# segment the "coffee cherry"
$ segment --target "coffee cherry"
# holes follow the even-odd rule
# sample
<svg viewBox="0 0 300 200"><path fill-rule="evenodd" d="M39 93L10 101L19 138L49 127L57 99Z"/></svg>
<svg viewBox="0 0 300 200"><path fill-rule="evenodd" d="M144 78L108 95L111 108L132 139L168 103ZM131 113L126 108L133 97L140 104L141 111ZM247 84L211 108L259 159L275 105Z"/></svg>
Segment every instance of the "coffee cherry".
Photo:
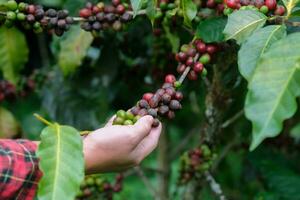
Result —
<svg viewBox="0 0 300 200"><path fill-rule="evenodd" d="M121 0L112 0L112 4L115 6L118 6L121 2Z"/></svg>
<svg viewBox="0 0 300 200"><path fill-rule="evenodd" d="M122 22L126 22L130 21L133 17L133 15L131 13L127 12L126 12L120 17L122 18L120 18Z"/></svg>
<svg viewBox="0 0 300 200"><path fill-rule="evenodd" d="M18 5L18 9L20 12L24 12L26 10L27 4L23 2L20 2Z"/></svg>
<svg viewBox="0 0 300 200"><path fill-rule="evenodd" d="M150 99L149 104L151 108L156 108L158 106L160 99L161 98L157 95L155 95Z"/></svg>
<svg viewBox="0 0 300 200"><path fill-rule="evenodd" d="M269 8L267 9L272 10L276 9L277 5L277 4L276 0L266 0L265 3L265 5Z"/></svg>
<svg viewBox="0 0 300 200"><path fill-rule="evenodd" d="M269 10L267 6L265 5L264 5L260 7L260 12L265 13L263 14L267 14ZM275 12L276 12L276 11L275 10Z"/></svg>
<svg viewBox="0 0 300 200"><path fill-rule="evenodd" d="M186 67L186 65L185 64L181 64L177 67L177 71L180 75L181 74L185 71Z"/></svg>
<svg viewBox="0 0 300 200"><path fill-rule="evenodd" d="M152 126L153 127L158 127L160 123L161 122L157 119L154 119Z"/></svg>
<svg viewBox="0 0 300 200"><path fill-rule="evenodd" d="M148 103L153 96L153 93L146 93L143 95L143 99L147 101Z"/></svg>
<svg viewBox="0 0 300 200"><path fill-rule="evenodd" d="M223 12L223 14L227 16L228 15L230 15L233 11L233 9L229 8L225 8Z"/></svg>
<svg viewBox="0 0 300 200"><path fill-rule="evenodd" d="M172 98L172 96L166 93L162 96L162 100L164 104L169 104Z"/></svg>
<svg viewBox="0 0 300 200"><path fill-rule="evenodd" d="M157 90L155 94L161 97L163 94L164 96L165 90L161 88Z"/></svg>
<svg viewBox="0 0 300 200"><path fill-rule="evenodd" d="M185 62L187 58L187 57L186 53L182 52L180 52L178 53L178 57L180 61L181 62Z"/></svg>
<svg viewBox="0 0 300 200"><path fill-rule="evenodd" d="M167 115L168 110L169 112L169 107L165 105L163 105L159 107L158 110L159 115L164 116L166 113Z"/></svg>
<svg viewBox="0 0 300 200"><path fill-rule="evenodd" d="M198 73L201 73L204 67L204 65L200 62L198 62L194 64L193 70Z"/></svg>
<svg viewBox="0 0 300 200"><path fill-rule="evenodd" d="M197 73L193 70L191 70L188 75L188 78L191 80L197 80L198 78L198 77Z"/></svg>
<svg viewBox="0 0 300 200"><path fill-rule="evenodd" d="M189 48L187 52L187 55L190 57L194 57L195 56L197 51L196 50L195 48Z"/></svg>
<svg viewBox="0 0 300 200"><path fill-rule="evenodd" d="M212 55L217 52L218 48L214 45L207 45L206 50L210 55Z"/></svg>
<svg viewBox="0 0 300 200"><path fill-rule="evenodd" d="M196 46L197 51L201 53L205 53L206 51L206 47L205 43L201 42L198 42Z"/></svg>
<svg viewBox="0 0 300 200"><path fill-rule="evenodd" d="M149 109L148 110L148 114L152 116L154 118L158 117L157 116L157 111L155 109L151 108Z"/></svg>
<svg viewBox="0 0 300 200"><path fill-rule="evenodd" d="M126 119L133 120L135 116L129 111L127 111L126 114Z"/></svg>
<svg viewBox="0 0 300 200"><path fill-rule="evenodd" d="M277 7L274 13L276 15L283 16L285 13L285 7L281 5L277 6Z"/></svg>
<svg viewBox="0 0 300 200"><path fill-rule="evenodd" d="M114 22L116 18L115 14L111 13L109 13L105 15L105 19L110 23Z"/></svg>
<svg viewBox="0 0 300 200"><path fill-rule="evenodd" d="M34 23L35 22L35 18L34 15L30 14L26 16L26 20L30 23Z"/></svg>
<svg viewBox="0 0 300 200"><path fill-rule="evenodd" d="M6 14L7 19L12 21L16 20L17 16L15 12L11 11L8 11Z"/></svg>
<svg viewBox="0 0 300 200"><path fill-rule="evenodd" d="M116 31L120 31L122 28L122 23L118 20L114 22L112 26L112 28Z"/></svg>
<svg viewBox="0 0 300 200"><path fill-rule="evenodd" d="M189 57L186 61L185 65L186 63L186 66L192 66L194 62L194 61L193 57Z"/></svg>
<svg viewBox="0 0 300 200"><path fill-rule="evenodd" d="M229 8L236 9L237 7L237 5L236 0L227 0L226 3L226 4Z"/></svg>
<svg viewBox="0 0 300 200"><path fill-rule="evenodd" d="M178 89L183 85L178 81L177 80L174 84L174 86L177 90Z"/></svg>
<svg viewBox="0 0 300 200"><path fill-rule="evenodd" d="M123 125L124 121L124 119L120 117L116 117L113 122L113 125Z"/></svg>
<svg viewBox="0 0 300 200"><path fill-rule="evenodd" d="M123 124L126 125L133 125L133 122L130 120L125 120Z"/></svg>
<svg viewBox="0 0 300 200"><path fill-rule="evenodd" d="M57 16L57 14L56 10L52 9L50 9L46 11L46 14L47 16L52 18Z"/></svg>
<svg viewBox="0 0 300 200"><path fill-rule="evenodd" d="M140 110L137 106L134 107L130 109L132 110L130 110L133 115L138 115L138 114Z"/></svg>
<svg viewBox="0 0 300 200"><path fill-rule="evenodd" d="M18 13L17 16L17 20L22 21L24 21L26 19L26 15L22 13Z"/></svg>
<svg viewBox="0 0 300 200"><path fill-rule="evenodd" d="M176 100L172 100L170 103L169 107L171 107L169 108L173 110L177 110L181 109L182 106L181 106L180 102Z"/></svg>
<svg viewBox="0 0 300 200"><path fill-rule="evenodd" d="M65 29L66 25L66 21L62 19L61 19L59 20L58 20L57 24L58 28L63 29Z"/></svg>
<svg viewBox="0 0 300 200"><path fill-rule="evenodd" d="M208 64L210 62L211 58L209 54L204 54L200 57L199 61L203 64Z"/></svg>
<svg viewBox="0 0 300 200"><path fill-rule="evenodd" d="M17 10L18 6L17 2L13 0L9 0L8 3L7 1L5 5L8 10L13 11Z"/></svg>
<svg viewBox="0 0 300 200"><path fill-rule="evenodd" d="M116 114L116 116L124 119L126 116L126 112L123 110L119 110Z"/></svg>
<svg viewBox="0 0 300 200"><path fill-rule="evenodd" d="M257 7L259 9L263 6L265 2L263 1L265 0L255 0L254 4L256 8Z"/></svg>
<svg viewBox="0 0 300 200"><path fill-rule="evenodd" d="M149 107L148 101L147 101L143 99L139 101L139 106L140 108L144 108L148 109Z"/></svg>
<svg viewBox="0 0 300 200"><path fill-rule="evenodd" d="M174 119L175 117L175 112L173 111L169 111L167 114L168 119Z"/></svg>
<svg viewBox="0 0 300 200"><path fill-rule="evenodd" d="M27 8L27 12L30 14L35 14L36 7L33 5L28 5Z"/></svg>
<svg viewBox="0 0 300 200"><path fill-rule="evenodd" d="M83 18L87 18L92 15L92 11L90 9L84 8L80 10L79 15L79 16Z"/></svg>
<svg viewBox="0 0 300 200"><path fill-rule="evenodd" d="M145 109L140 109L140 111L138 113L139 116L144 116L148 114L148 111Z"/></svg>
<svg viewBox="0 0 300 200"><path fill-rule="evenodd" d="M172 98L174 96L176 91L175 90L174 88L168 88L165 90L166 94L169 94Z"/></svg>
<svg viewBox="0 0 300 200"><path fill-rule="evenodd" d="M206 2L206 6L209 8L213 8L216 7L216 3L215 0L209 0Z"/></svg>
<svg viewBox="0 0 300 200"><path fill-rule="evenodd" d="M175 99L179 101L181 101L183 99L183 95L182 92L177 91L175 94Z"/></svg>
<svg viewBox="0 0 300 200"><path fill-rule="evenodd" d="M69 11L67 10L61 10L57 12L57 15L58 19L64 19L69 15Z"/></svg>
<svg viewBox="0 0 300 200"><path fill-rule="evenodd" d="M124 5L121 4L117 6L116 9L116 13L120 15L124 14L126 10L126 7L125 9Z"/></svg>
<svg viewBox="0 0 300 200"><path fill-rule="evenodd" d="M171 74L168 74L165 78L165 83L172 83L173 84L176 80L175 76Z"/></svg>
<svg viewBox="0 0 300 200"><path fill-rule="evenodd" d="M93 22L92 29L96 31L100 31L102 26L100 22L95 22L94 24Z"/></svg>

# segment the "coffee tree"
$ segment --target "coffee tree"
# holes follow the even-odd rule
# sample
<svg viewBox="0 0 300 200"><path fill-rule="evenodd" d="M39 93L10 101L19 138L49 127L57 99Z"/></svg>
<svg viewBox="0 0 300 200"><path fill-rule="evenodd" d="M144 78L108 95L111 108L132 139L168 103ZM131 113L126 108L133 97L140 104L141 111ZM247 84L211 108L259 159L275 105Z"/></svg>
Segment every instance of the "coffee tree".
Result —
<svg viewBox="0 0 300 200"><path fill-rule="evenodd" d="M0 68L1 72L0 89L0 132L3 137L16 137L21 131L25 137L36 139L43 125L33 119L32 114L37 112L46 117L35 114L36 118L47 126L40 133L41 143L37 153L40 158L40 168L44 174L39 184L38 199L242 199L299 199L300 180L298 156L299 138L299 114L297 107L300 88L299 59L300 61L299 9L297 0L227 0L223 1L215 0L147 0L115 0L103 2L76 0L56 1L40 0L29 2L0 0ZM149 115L154 116L153 128L163 122L164 130L157 152L157 159L150 157L140 166L118 175L92 175L84 177L84 161L82 151L82 139L105 121L107 117L115 114L113 125L131 126L142 116ZM145 183L146 190L140 191L140 183ZM61 125L55 122L49 122L45 118L68 125Z"/></svg>

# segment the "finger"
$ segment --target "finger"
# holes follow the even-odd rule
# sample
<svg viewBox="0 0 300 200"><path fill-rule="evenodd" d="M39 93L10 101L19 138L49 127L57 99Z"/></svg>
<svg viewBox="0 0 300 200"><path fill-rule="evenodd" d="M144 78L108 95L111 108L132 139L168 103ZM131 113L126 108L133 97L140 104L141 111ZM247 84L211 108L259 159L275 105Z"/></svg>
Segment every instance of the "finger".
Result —
<svg viewBox="0 0 300 200"><path fill-rule="evenodd" d="M158 127L152 129L148 136L145 137L137 146L135 150L137 155L143 159L147 156L157 147L161 133L162 129L162 127L161 122Z"/></svg>
<svg viewBox="0 0 300 200"><path fill-rule="evenodd" d="M132 133L136 138L138 143L147 136L150 132L152 128L153 120L154 120L152 116L148 115L146 115L138 120L131 128L132 128Z"/></svg>
<svg viewBox="0 0 300 200"><path fill-rule="evenodd" d="M113 116L112 116L106 124L105 127L112 126L113 124L114 118L115 120L116 115L115 115Z"/></svg>

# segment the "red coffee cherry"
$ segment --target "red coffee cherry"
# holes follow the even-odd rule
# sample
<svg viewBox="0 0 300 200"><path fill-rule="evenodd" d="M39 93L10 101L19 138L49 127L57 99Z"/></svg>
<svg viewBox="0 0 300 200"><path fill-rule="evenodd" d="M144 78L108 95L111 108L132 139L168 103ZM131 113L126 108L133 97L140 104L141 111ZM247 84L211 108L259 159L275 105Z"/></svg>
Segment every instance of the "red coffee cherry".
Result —
<svg viewBox="0 0 300 200"><path fill-rule="evenodd" d="M281 5L277 6L277 7L274 13L276 15L277 15L281 16L285 14L285 7Z"/></svg>
<svg viewBox="0 0 300 200"><path fill-rule="evenodd" d="M178 56L180 62L185 62L187 58L187 57L186 53L182 52L180 52L179 51Z"/></svg>
<svg viewBox="0 0 300 200"><path fill-rule="evenodd" d="M213 45L207 45L206 50L208 53L212 55L212 54L216 53L218 49L217 46Z"/></svg>
<svg viewBox="0 0 300 200"><path fill-rule="evenodd" d="M153 93L146 93L143 95L143 99L147 101L148 103L153 96Z"/></svg>
<svg viewBox="0 0 300 200"><path fill-rule="evenodd" d="M236 0L227 0L226 3L227 7L234 9L236 9L238 6Z"/></svg>
<svg viewBox="0 0 300 200"><path fill-rule="evenodd" d="M87 18L91 16L92 15L92 11L90 9L84 8L80 10L79 16L83 18Z"/></svg>
<svg viewBox="0 0 300 200"><path fill-rule="evenodd" d="M174 83L176 81L176 77L174 75L170 74L168 74L165 78L165 83Z"/></svg>
<svg viewBox="0 0 300 200"><path fill-rule="evenodd" d="M276 9L277 5L277 4L276 0L266 0L265 3L265 5L269 8L267 9L272 10Z"/></svg>
<svg viewBox="0 0 300 200"><path fill-rule="evenodd" d="M192 66L194 62L193 57L189 57L186 61L186 65L188 66Z"/></svg>
<svg viewBox="0 0 300 200"><path fill-rule="evenodd" d="M206 44L202 42L198 42L198 44L196 46L197 51L201 53L205 53L206 51Z"/></svg>
<svg viewBox="0 0 300 200"><path fill-rule="evenodd" d="M175 99L179 101L181 101L183 99L183 95L182 92L178 91L175 93Z"/></svg>
<svg viewBox="0 0 300 200"><path fill-rule="evenodd" d="M198 62L194 64L193 70L198 73L201 73L203 71L204 65L200 62Z"/></svg>
<svg viewBox="0 0 300 200"><path fill-rule="evenodd" d="M186 67L186 65L185 64L181 64L177 67L177 71L180 75L181 74L185 71Z"/></svg>
<svg viewBox="0 0 300 200"><path fill-rule="evenodd" d="M191 80L197 80L198 78L198 77L197 73L193 70L191 70L188 75L188 78Z"/></svg>

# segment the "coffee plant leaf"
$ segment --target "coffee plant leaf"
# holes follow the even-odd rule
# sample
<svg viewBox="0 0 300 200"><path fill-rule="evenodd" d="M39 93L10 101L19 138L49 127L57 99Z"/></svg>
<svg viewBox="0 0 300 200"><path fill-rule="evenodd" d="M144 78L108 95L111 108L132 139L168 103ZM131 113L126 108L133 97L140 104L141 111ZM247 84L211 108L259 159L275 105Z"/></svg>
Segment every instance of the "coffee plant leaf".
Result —
<svg viewBox="0 0 300 200"><path fill-rule="evenodd" d="M13 114L8 110L3 107L0 107L0 138L14 138L19 132L19 125Z"/></svg>
<svg viewBox="0 0 300 200"><path fill-rule="evenodd" d="M20 74L19 72L24 68L24 66L28 60L29 51L25 37L23 33L18 30L19 29L13 28L9 29L5 27L1 27L0 30L0 47L1 45L0 54L0 70L2 71L4 78L10 81L15 84L18 82Z"/></svg>
<svg viewBox="0 0 300 200"><path fill-rule="evenodd" d="M211 18L203 21L199 23L199 24L197 27L196 36L197 38L201 38L204 42L209 43L216 42L220 42L224 40L224 36L223 31L226 25L227 21L227 19L222 17L218 17L214 18Z"/></svg>
<svg viewBox="0 0 300 200"><path fill-rule="evenodd" d="M151 22L151 23L153 27L155 19L156 11L157 0L150 0L147 2L147 6L146 13Z"/></svg>
<svg viewBox="0 0 300 200"><path fill-rule="evenodd" d="M253 136L250 150L254 150L264 139L277 136L282 129L283 123L284 120L292 116L295 112L297 108L296 98L300 93L300 33L293 33L285 38L275 42L265 54L263 54L256 68L249 84L245 107L246 116L252 123L252 134Z"/></svg>
<svg viewBox="0 0 300 200"><path fill-rule="evenodd" d="M180 7L183 13L184 20L184 24L189 27L191 27L191 21L196 17L197 11L197 7L195 3L191 0L180 0Z"/></svg>
<svg viewBox="0 0 300 200"><path fill-rule="evenodd" d="M257 30L242 44L240 49L238 53L238 62L239 70L242 75L245 79L249 81L250 80L252 76L258 61L262 55L266 52L273 43L277 41L286 36L286 30L285 26L275 25L271 25Z"/></svg>
<svg viewBox="0 0 300 200"><path fill-rule="evenodd" d="M290 136L298 143L300 140L300 123L297 124L292 128L290 132Z"/></svg>
<svg viewBox="0 0 300 200"><path fill-rule="evenodd" d="M291 15L293 8L297 5L295 4L299 3L299 0L283 0L283 2L286 8L286 17L289 17Z"/></svg>
<svg viewBox="0 0 300 200"><path fill-rule="evenodd" d="M65 76L75 71L81 64L87 53L87 51L91 44L93 40L93 36L89 32L83 31L79 26L75 26L70 29L70 30L66 35L66 37L60 41L60 51L58 57L58 63Z"/></svg>
<svg viewBox="0 0 300 200"><path fill-rule="evenodd" d="M262 27L265 23L267 19L265 15L260 12L252 10L241 10L234 12L230 15L229 14L228 20L223 33L225 34L225 38L226 40L235 39L238 44L240 44L244 42L255 30Z"/></svg>
<svg viewBox="0 0 300 200"><path fill-rule="evenodd" d="M40 159L40 168L43 173L43 176L39 184L38 197L39 200L56 200L60 199L69 200L74 200L76 195L80 188L80 184L84 178L84 162L82 150L82 141L79 132L74 128L67 126L62 126L56 123L54 123L44 129L41 134L41 142L38 149L37 154Z"/></svg>
<svg viewBox="0 0 300 200"><path fill-rule="evenodd" d="M138 12L141 8L143 4L143 0L130 0L132 6L133 12L133 16L135 17L138 13Z"/></svg>

